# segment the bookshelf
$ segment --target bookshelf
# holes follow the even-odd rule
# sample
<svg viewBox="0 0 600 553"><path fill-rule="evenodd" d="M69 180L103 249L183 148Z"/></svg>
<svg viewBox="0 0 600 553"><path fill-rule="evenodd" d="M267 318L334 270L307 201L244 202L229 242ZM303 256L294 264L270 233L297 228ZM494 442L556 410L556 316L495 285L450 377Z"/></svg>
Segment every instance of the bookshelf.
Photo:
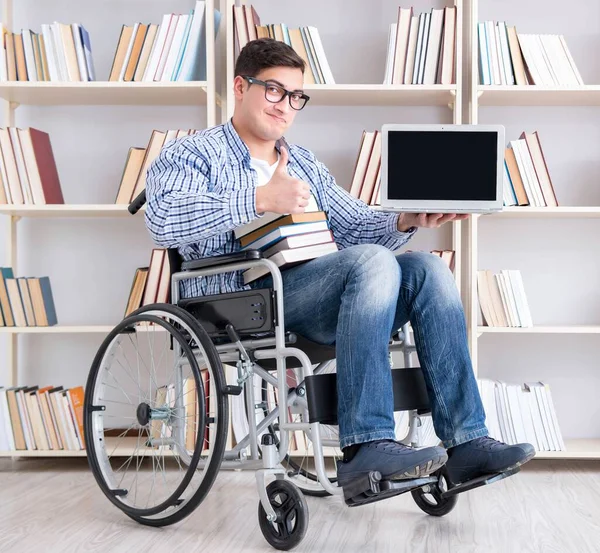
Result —
<svg viewBox="0 0 600 553"><path fill-rule="evenodd" d="M535 337L545 345L575 339L597 341L600 325L590 324L557 323L552 325L535 325L530 328L498 328L479 325L479 307L477 291L477 270L490 267L481 265L482 253L489 246L490 234L485 226L494 224L494 233L500 233L511 224L518 224L519 232L535 231L536 225L554 224L559 228L568 228L574 240L581 240L581 229L596 229L594 219L600 218L600 201L595 205L572 206L559 198L560 207L507 207L500 213L469 217L465 235L465 286L469 291L466 308L468 339L476 375L486 378L511 379L520 378L519 368L506 367L511 376L505 377L501 368L489 369L490 357L482 355L480 340L495 340L493 352L505 352L503 361L509 357L514 341L519 340L518 348L527 342L528 353L532 358L544 354L536 348ZM477 124L489 108L495 123L504 124L503 119L508 119L513 127L518 124L511 117L528 117L529 127L533 124L559 131L546 122L556 109L567 110L600 107L600 85L590 84L573 86L509 85L479 85L477 22L487 20L506 21L527 33L566 34L574 27L563 18L548 17L548 21L536 19L535 15L549 7L538 2L528 8L515 2L508 2L499 7L486 5L478 0L469 0L465 11L465 45L468 50L465 101L467 123ZM566 451L536 453L536 459L600 459L600 436L579 439L565 439ZM559 424L568 417L567 408L569 390L573 398L573 387L566 391L563 386L552 386L552 379L567 384L571 378L579 382L585 377L576 374L581 367L572 367L566 379L562 379L542 362L535 367L536 380L549 381L555 402L563 409L558 411ZM528 258L522 248L531 247L535 239L529 237L526 245L511 243L511 253L485 251L486 264L496 257L503 259L499 263L512 263L511 268L517 267ZM578 413L578 418L591 419L591 406L570 400L571 410ZM570 8L579 11L590 4L582 0ZM597 126L591 121L585 132L597 132ZM510 134L508 124L506 141L518 138L514 133ZM560 164L561 159L548 158L547 164ZM547 238L542 231L539 235L540 247ZM561 268L559 264L557 270L572 271L574 267ZM564 143L567 151L573 148L566 139ZM575 62L583 62L581 52ZM576 254L583 255L580 247ZM532 275L530 283L536 283Z"/></svg>

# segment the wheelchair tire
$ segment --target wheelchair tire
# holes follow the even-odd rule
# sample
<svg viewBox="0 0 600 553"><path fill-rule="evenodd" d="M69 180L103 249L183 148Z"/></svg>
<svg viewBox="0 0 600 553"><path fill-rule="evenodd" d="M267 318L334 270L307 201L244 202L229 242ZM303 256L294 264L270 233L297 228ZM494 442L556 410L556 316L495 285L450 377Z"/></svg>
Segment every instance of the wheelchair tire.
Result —
<svg viewBox="0 0 600 553"><path fill-rule="evenodd" d="M418 507L427 514L440 517L449 513L456 505L458 498L457 494L447 497L441 497L443 491L447 490L448 480L443 467L434 474L438 477L438 481L435 487L432 491L426 492L421 488L411 491L411 494Z"/></svg>
<svg viewBox="0 0 600 553"><path fill-rule="evenodd" d="M304 496L294 484L286 480L275 480L267 486L267 496L277 515L277 521L268 521L267 515L260 501L258 507L259 526L267 542L276 549L284 551L290 550L299 544L305 536L309 521L308 507Z"/></svg>
<svg viewBox="0 0 600 553"><path fill-rule="evenodd" d="M170 304L150 304L135 311L114 327L102 343L94 359L88 378L84 402L84 429L85 441L88 448L88 463L100 488L110 501L132 519L142 524L156 527L169 525L180 521L193 512L208 494L217 476L225 449L228 417L228 402L223 390L225 381L220 357L210 338L199 322L184 309ZM114 488L113 470L102 447L106 447L103 436L99 436L93 418L98 411L106 411L100 404L102 400L96 387L99 371L107 369L107 357L121 336L138 332L134 327L140 324L152 323L168 333L167 342L178 343L195 382L196 400L199 406L197 414L198 421L193 452L185 464L186 469L180 483L166 499L151 508L139 508L127 503L119 497L127 494L127 490L120 494L111 488L111 480ZM214 442L201 472L198 467L204 443L204 437L210 421L204 413L204 386L199 365L191 343L192 340L205 360L208 373L214 387L214 399L211 395L211 419L216 429L211 435ZM184 471L177 457L180 473ZM130 458L129 464L136 454L135 449ZM136 458L136 466L140 455L138 451ZM150 441L150 428L147 428L148 437ZM154 422L146 421L148 427ZM151 383L152 374L148 368ZM98 427L104 429L104 422ZM163 457L163 471L166 464ZM152 403L151 399L146 399L147 403ZM155 466L152 456L153 470ZM144 453L140 465L144 459Z"/></svg>

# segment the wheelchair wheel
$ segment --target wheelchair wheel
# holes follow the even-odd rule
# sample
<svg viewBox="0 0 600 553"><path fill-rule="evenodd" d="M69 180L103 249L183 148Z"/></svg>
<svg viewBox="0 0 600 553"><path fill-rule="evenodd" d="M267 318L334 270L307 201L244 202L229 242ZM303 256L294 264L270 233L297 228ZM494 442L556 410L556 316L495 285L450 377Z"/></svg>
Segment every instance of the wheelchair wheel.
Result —
<svg viewBox="0 0 600 553"><path fill-rule="evenodd" d="M276 520L270 522L260 500L258 507L258 515L260 528L267 542L276 549L286 551L292 549L301 542L305 535L308 525L308 508L305 498L295 485L285 480L275 480L267 486L267 495L270 503L275 511Z"/></svg>
<svg viewBox="0 0 600 553"><path fill-rule="evenodd" d="M427 492L420 488L410 492L418 507L426 513L432 516L443 516L449 513L455 506L458 499L457 495L446 497L442 497L442 493L448 490L448 479L443 467L434 474L439 478L437 484L430 485L430 489Z"/></svg>
<svg viewBox="0 0 600 553"><path fill-rule="evenodd" d="M222 391L224 384L223 368L216 348L198 321L182 308L168 304L147 305L128 316L109 333L95 356L87 381L84 405L84 432L89 465L102 491L111 502L136 521L150 526L163 526L177 522L189 515L202 501L212 487L220 466L225 448L228 402Z"/></svg>

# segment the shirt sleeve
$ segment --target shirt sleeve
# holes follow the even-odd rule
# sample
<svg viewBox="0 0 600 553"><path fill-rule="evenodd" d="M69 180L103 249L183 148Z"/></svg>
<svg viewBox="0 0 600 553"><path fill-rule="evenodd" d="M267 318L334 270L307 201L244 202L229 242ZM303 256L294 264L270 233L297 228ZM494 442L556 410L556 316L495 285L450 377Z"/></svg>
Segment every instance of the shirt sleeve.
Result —
<svg viewBox="0 0 600 553"><path fill-rule="evenodd" d="M318 171L329 205L329 211L328 216L336 243L342 248L360 244L378 244L393 250L397 249L407 242L415 233L417 229L413 227L406 232L398 231L398 222L399 214L382 212L372 209L362 201L350 195L346 190L339 186L324 164L315 159Z"/></svg>
<svg viewBox="0 0 600 553"><path fill-rule="evenodd" d="M253 187L215 192L211 192L209 163L203 154L191 140L183 141L176 141L162 149L160 154L150 166L147 172L146 187L147 205L145 215L146 225L154 241L161 247L174 247L203 241L230 231L257 218L255 190Z"/></svg>

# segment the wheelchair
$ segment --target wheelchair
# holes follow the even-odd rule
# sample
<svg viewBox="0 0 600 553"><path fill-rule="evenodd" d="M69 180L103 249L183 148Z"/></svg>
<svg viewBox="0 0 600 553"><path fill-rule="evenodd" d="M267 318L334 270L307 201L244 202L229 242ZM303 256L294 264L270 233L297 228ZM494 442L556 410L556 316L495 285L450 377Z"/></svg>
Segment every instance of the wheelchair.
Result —
<svg viewBox="0 0 600 553"><path fill-rule="evenodd" d="M145 305L124 318L105 338L96 354L87 379L84 402L84 433L88 462L99 487L110 502L138 523L158 527L173 524L190 515L209 493L220 469L254 469L258 492L258 523L265 539L275 549L288 551L300 543L307 531L309 516L305 496L342 496L347 506L356 507L409 492L421 510L432 516L444 516L454 508L459 493L499 480L519 470L484 477L452 487L443 467L429 476L397 481L385 480L375 471L343 488L337 486L335 462L342 457L338 440L336 374L332 369L336 347L320 345L285 329L281 273L277 266L254 250L182 262L176 249L169 249L171 303ZM410 362L415 349L406 325L391 337L389 347L394 390L394 410L407 416L404 443L419 447L419 427L431 413L422 371ZM180 299L181 280L255 267L266 266L273 278L273 287L203 297ZM134 215L146 201L144 191L128 207ZM404 368L393 368L392 352L404 353ZM230 431L230 414L235 433L235 446Z"/></svg>

